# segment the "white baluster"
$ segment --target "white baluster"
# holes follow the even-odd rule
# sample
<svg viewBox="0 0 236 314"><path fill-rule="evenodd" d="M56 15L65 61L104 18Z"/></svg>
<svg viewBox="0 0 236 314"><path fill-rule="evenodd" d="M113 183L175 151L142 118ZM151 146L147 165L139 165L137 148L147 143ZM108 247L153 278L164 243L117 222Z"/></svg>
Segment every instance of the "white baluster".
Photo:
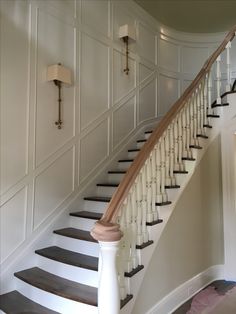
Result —
<svg viewBox="0 0 236 314"><path fill-rule="evenodd" d="M142 189L141 172L138 176L137 183L137 188L136 190L137 194L136 198L137 206L137 217L136 215L137 223L137 245L141 245L143 243L142 226Z"/></svg>
<svg viewBox="0 0 236 314"><path fill-rule="evenodd" d="M147 220L147 161L141 171L142 189L142 229L143 241L144 243L148 241L149 240L147 228L146 224Z"/></svg>
<svg viewBox="0 0 236 314"><path fill-rule="evenodd" d="M196 91L194 94L193 112L194 114L194 122L193 133L194 145L198 146L199 144L199 142L197 136L198 121L197 108L197 104L198 96Z"/></svg>
<svg viewBox="0 0 236 314"><path fill-rule="evenodd" d="M174 173L174 152L175 154L174 147L174 123L172 122L170 126L169 134L170 146L170 171L169 169L171 180L171 185L174 186L176 185L176 179Z"/></svg>
<svg viewBox="0 0 236 314"><path fill-rule="evenodd" d="M136 247L137 241L137 221L136 217L137 213L136 207L137 185L137 180L136 180L132 191L131 194L131 199L132 217L131 227L132 233L131 248L132 266L134 268L136 268L138 265L138 260Z"/></svg>
<svg viewBox="0 0 236 314"><path fill-rule="evenodd" d="M216 102L217 104L221 104L221 70L220 65L221 59L221 55L219 55L216 60L216 75L217 91L217 98Z"/></svg>
<svg viewBox="0 0 236 314"><path fill-rule="evenodd" d="M168 201L168 197L165 188L166 182L165 177L166 173L165 169L166 165L165 160L166 160L165 151L165 144L164 139L166 135L165 132L162 137L160 139L161 157L161 186L162 202L166 202Z"/></svg>
<svg viewBox="0 0 236 314"><path fill-rule="evenodd" d="M164 137L165 155L165 186L171 186L170 168L170 140L169 135L170 127L168 127L166 132L166 136Z"/></svg>
<svg viewBox="0 0 236 314"><path fill-rule="evenodd" d="M207 73L206 76L204 80L203 95L203 107L204 105L203 114L203 124L204 134L206 133L204 127L204 126L208 125L207 111L208 101L208 79L209 77Z"/></svg>
<svg viewBox="0 0 236 314"><path fill-rule="evenodd" d="M181 170L181 168L178 158L178 149L179 151L178 142L178 127L177 118L175 118L173 122L174 126L174 169L177 171Z"/></svg>
<svg viewBox="0 0 236 314"><path fill-rule="evenodd" d="M147 177L146 180L147 198L147 222L151 222L153 221L152 204L152 174L151 176L152 155L149 155L151 156L147 159L146 166L146 173Z"/></svg>
<svg viewBox="0 0 236 314"><path fill-rule="evenodd" d="M151 154L151 171L152 193L152 211L153 221L157 221L159 217L156 205L157 187L157 177L156 164L156 160L157 148L156 145L152 153Z"/></svg>
<svg viewBox="0 0 236 314"><path fill-rule="evenodd" d="M212 78L212 74L213 73L209 72L208 79L208 107L207 105L208 109L208 114L212 114L214 113L211 107L212 103L212 91L213 85ZM206 124L209 124L209 120L208 118L208 123Z"/></svg>
<svg viewBox="0 0 236 314"><path fill-rule="evenodd" d="M187 147L187 123L186 110L187 104L186 102L185 106L181 112L182 131L182 150L183 148L182 156L184 157L188 157L188 153L189 147Z"/></svg>
<svg viewBox="0 0 236 314"><path fill-rule="evenodd" d="M180 170L183 171L184 169L184 164L182 159L183 157L183 141L182 143L183 138L183 134L181 113L179 113L177 117L178 136L178 161L180 166Z"/></svg>
<svg viewBox="0 0 236 314"><path fill-rule="evenodd" d="M226 92L232 91L231 90L231 78L230 63L230 54L231 42L228 42L227 46L226 44L226 53L227 57L226 55L227 72L227 79Z"/></svg>
<svg viewBox="0 0 236 314"><path fill-rule="evenodd" d="M186 110L185 108L186 114L186 138L187 156L188 158L192 158L191 140L191 133L192 135L191 126L191 117L190 110L192 103L192 98L190 98L186 106Z"/></svg>
<svg viewBox="0 0 236 314"><path fill-rule="evenodd" d="M161 185L161 150L160 139L159 142L156 147L156 185L157 189L156 194L156 203L162 203Z"/></svg>

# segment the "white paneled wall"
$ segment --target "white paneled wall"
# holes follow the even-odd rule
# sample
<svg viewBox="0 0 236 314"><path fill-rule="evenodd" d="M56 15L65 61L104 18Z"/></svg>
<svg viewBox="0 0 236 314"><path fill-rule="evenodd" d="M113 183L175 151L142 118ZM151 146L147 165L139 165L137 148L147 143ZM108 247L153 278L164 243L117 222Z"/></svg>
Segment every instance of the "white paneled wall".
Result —
<svg viewBox="0 0 236 314"><path fill-rule="evenodd" d="M14 0L8 1L0 0L1 15L0 36L1 57L0 61L1 133L1 256L2 269L17 256L20 250L36 236L38 229L48 226L57 213L61 212L76 196L87 181L97 173L100 168L125 142L127 135L135 131L139 125L165 113L192 79L213 48L217 46L223 34L211 36L194 36L175 32L162 27L132 1L92 0ZM62 87L62 129L58 130L54 124L58 116L57 89L53 83L46 81L46 66L59 62L70 68L73 74L73 85ZM125 65L124 44L118 37L119 26L126 24L135 27L137 40L130 44L129 63L130 72L128 76L123 72Z"/></svg>

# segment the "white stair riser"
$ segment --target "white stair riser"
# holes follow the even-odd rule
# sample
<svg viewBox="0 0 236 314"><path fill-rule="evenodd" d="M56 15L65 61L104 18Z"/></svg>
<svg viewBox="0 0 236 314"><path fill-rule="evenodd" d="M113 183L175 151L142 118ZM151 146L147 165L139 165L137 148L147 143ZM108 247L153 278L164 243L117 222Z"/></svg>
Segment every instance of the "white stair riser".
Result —
<svg viewBox="0 0 236 314"><path fill-rule="evenodd" d="M136 151L132 152L128 152L128 158L133 159L138 155L139 151Z"/></svg>
<svg viewBox="0 0 236 314"><path fill-rule="evenodd" d="M151 133L145 133L144 137L146 138L144 139L148 139L151 135Z"/></svg>
<svg viewBox="0 0 236 314"><path fill-rule="evenodd" d="M99 196L106 196L111 197L114 193L117 188L118 187L110 187L104 186L101 186L97 187L96 191L96 195Z"/></svg>
<svg viewBox="0 0 236 314"><path fill-rule="evenodd" d="M111 183L120 183L125 174L108 174L108 182Z"/></svg>
<svg viewBox="0 0 236 314"><path fill-rule="evenodd" d="M83 206L83 210L97 212L101 212L103 213L107 207L108 206L108 202L91 201L85 200Z"/></svg>
<svg viewBox="0 0 236 314"><path fill-rule="evenodd" d="M118 169L121 170L129 170L127 169L131 166L132 162L118 162Z"/></svg>
<svg viewBox="0 0 236 314"><path fill-rule="evenodd" d="M86 269L66 264L38 255L38 264L40 268L55 275L62 277L66 279L78 282L82 284L84 284L89 285L94 287L98 287L98 272L96 271Z"/></svg>
<svg viewBox="0 0 236 314"><path fill-rule="evenodd" d="M99 255L99 247L98 243L80 240L75 239L63 236L58 235L54 235L55 237L54 244L62 248L76 252L89 255L98 257Z"/></svg>
<svg viewBox="0 0 236 314"><path fill-rule="evenodd" d="M34 287L16 278L16 282L17 290L25 296L38 303L42 305L60 313L66 314L79 313L94 314L98 314L98 312L97 307L92 306L61 297Z"/></svg>
<svg viewBox="0 0 236 314"><path fill-rule="evenodd" d="M97 220L85 218L80 217L70 216L70 227L77 228L77 229L81 229L89 231L93 228L96 221Z"/></svg>
<svg viewBox="0 0 236 314"><path fill-rule="evenodd" d="M136 148L140 148L138 149L142 148L142 146L147 142L137 142L136 144Z"/></svg>

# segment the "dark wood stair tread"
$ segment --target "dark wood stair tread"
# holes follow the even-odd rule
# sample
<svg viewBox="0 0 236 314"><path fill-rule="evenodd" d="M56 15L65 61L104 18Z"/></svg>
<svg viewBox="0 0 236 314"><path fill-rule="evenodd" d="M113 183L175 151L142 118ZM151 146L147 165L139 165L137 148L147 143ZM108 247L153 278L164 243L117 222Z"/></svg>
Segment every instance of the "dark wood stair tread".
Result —
<svg viewBox="0 0 236 314"><path fill-rule="evenodd" d="M212 126L208 124L204 124L203 127L210 128L212 128Z"/></svg>
<svg viewBox="0 0 236 314"><path fill-rule="evenodd" d="M150 134L154 132L151 130L147 131L145 131L145 134Z"/></svg>
<svg viewBox="0 0 236 314"><path fill-rule="evenodd" d="M165 188L166 189L175 189L180 188L180 185L169 185L171 186L166 185Z"/></svg>
<svg viewBox="0 0 236 314"><path fill-rule="evenodd" d="M101 202L110 202L111 198L112 197L104 197L92 196L90 197L85 197L84 200L92 201Z"/></svg>
<svg viewBox="0 0 236 314"><path fill-rule="evenodd" d="M176 174L188 174L188 171L184 170L174 170L173 173Z"/></svg>
<svg viewBox="0 0 236 314"><path fill-rule="evenodd" d="M57 246L52 246L50 247L45 248L38 250L36 250L35 253L44 257L63 263L70 265L87 269L97 271L98 269L98 258L96 257L91 256L71 251L61 248Z"/></svg>
<svg viewBox="0 0 236 314"><path fill-rule="evenodd" d="M124 170L111 170L113 171L108 171L108 174L124 174L127 172Z"/></svg>
<svg viewBox="0 0 236 314"><path fill-rule="evenodd" d="M74 212L70 213L70 216L78 217L83 218L98 220L100 220L101 219L103 214L101 213L94 212L88 211L77 211L79 212Z"/></svg>
<svg viewBox="0 0 236 314"><path fill-rule="evenodd" d="M137 140L137 144L138 143L146 142L148 140L146 139L140 139L142 140Z"/></svg>
<svg viewBox="0 0 236 314"><path fill-rule="evenodd" d="M103 187L118 187L119 185L119 183L99 183L95 185L98 185L96 186Z"/></svg>
<svg viewBox="0 0 236 314"><path fill-rule="evenodd" d="M133 162L135 160L133 159L122 159L118 160L118 162Z"/></svg>
<svg viewBox="0 0 236 314"><path fill-rule="evenodd" d="M81 240L91 242L97 242L90 234L90 232L88 231L83 230L70 227L67 227L69 228L65 228L52 231L54 232L54 233L59 235L68 237L73 238L79 240Z"/></svg>
<svg viewBox="0 0 236 314"><path fill-rule="evenodd" d="M136 245L136 249L143 249L150 245L151 245L155 242L152 240L150 240L146 242L141 244L142 245Z"/></svg>
<svg viewBox="0 0 236 314"><path fill-rule="evenodd" d="M208 139L208 136L207 136L203 134L197 134L197 137L204 138L204 139Z"/></svg>
<svg viewBox="0 0 236 314"><path fill-rule="evenodd" d="M146 222L147 227L148 226L151 226L162 223L164 221L161 219L157 219L157 220L150 222Z"/></svg>
<svg viewBox="0 0 236 314"><path fill-rule="evenodd" d="M163 202L159 203L161 202L156 202L156 206L166 206L171 204L173 202L169 201L164 201L166 202Z"/></svg>
<svg viewBox="0 0 236 314"><path fill-rule="evenodd" d="M226 103L218 104L215 103L210 106L213 108L220 107L229 106L229 103Z"/></svg>
<svg viewBox="0 0 236 314"><path fill-rule="evenodd" d="M190 148L198 149L202 149L202 147L198 145L189 145Z"/></svg>
<svg viewBox="0 0 236 314"><path fill-rule="evenodd" d="M182 157L182 160L193 161L197 160L195 158L187 157Z"/></svg>
<svg viewBox="0 0 236 314"><path fill-rule="evenodd" d="M33 286L43 290L65 298L90 305L97 306L97 288L78 283L55 275L45 271L37 267L32 268L15 273L15 276L25 282Z"/></svg>
<svg viewBox="0 0 236 314"><path fill-rule="evenodd" d="M220 118L220 115L212 114L207 114L207 117L216 118Z"/></svg>
<svg viewBox="0 0 236 314"><path fill-rule="evenodd" d="M133 148L135 149L129 149L128 152L139 152L141 150L137 148Z"/></svg>
<svg viewBox="0 0 236 314"><path fill-rule="evenodd" d="M0 309L4 312L8 314L21 314L25 313L32 314L59 314L59 313L49 309L27 298L16 290L13 291L2 295L0 295Z"/></svg>

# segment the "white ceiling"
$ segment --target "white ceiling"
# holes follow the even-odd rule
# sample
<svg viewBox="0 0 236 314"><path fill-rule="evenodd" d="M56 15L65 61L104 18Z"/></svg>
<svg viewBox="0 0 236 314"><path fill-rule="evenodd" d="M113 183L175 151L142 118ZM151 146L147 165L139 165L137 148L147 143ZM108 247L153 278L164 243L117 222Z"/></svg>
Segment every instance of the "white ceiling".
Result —
<svg viewBox="0 0 236 314"><path fill-rule="evenodd" d="M136 2L144 9L161 23L174 29L186 32L202 33L206 33L226 31L236 24L236 0L133 0Z"/></svg>

